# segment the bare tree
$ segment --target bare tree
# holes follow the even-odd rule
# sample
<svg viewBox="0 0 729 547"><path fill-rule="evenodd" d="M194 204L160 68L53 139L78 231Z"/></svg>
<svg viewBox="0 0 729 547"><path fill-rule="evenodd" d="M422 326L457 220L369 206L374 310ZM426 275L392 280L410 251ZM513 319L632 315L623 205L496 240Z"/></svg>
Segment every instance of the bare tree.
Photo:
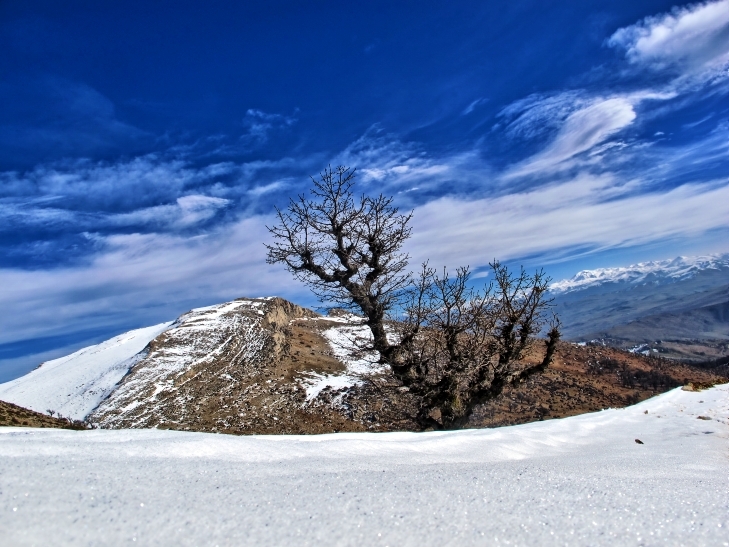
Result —
<svg viewBox="0 0 729 547"><path fill-rule="evenodd" d="M387 313L396 306L404 288L410 284L410 276L407 271L408 255L401 251L402 245L411 236L408 224L412 214L401 214L392 204L392 198L383 196L355 198L353 191L355 170L345 167L328 168L321 173L319 180L312 178L311 200L302 195L291 201L285 211L277 209L279 224L268 228L275 242L267 246L269 263L282 262L295 277L307 284L321 300L335 302L346 308L355 308L363 314L373 335L374 347L386 360L392 356L393 347L388 340L385 328Z"/></svg>
<svg viewBox="0 0 729 547"><path fill-rule="evenodd" d="M409 295L409 301L405 308L405 317L399 322L401 343L398 360L390 364L394 372L415 393L421 397L421 406L418 418L421 424L449 428L461 426L467 421L475 406L500 394L506 386L544 370L551 362L560 334L556 317L551 321L543 358L535 362L523 360L535 341L534 335L538 334L546 324L545 314L552 302L545 297L549 280L541 270L529 276L522 267L518 275L511 274L504 265L495 261L490 265L495 279L481 290L471 287L469 268L458 268L452 277L444 268L442 276L425 264Z"/></svg>
<svg viewBox="0 0 729 547"><path fill-rule="evenodd" d="M476 405L501 393L505 386L544 369L550 364L560 335L556 317L548 334L544 357L540 362L528 364L523 358L545 324L545 315L551 301L545 297L549 281L541 270L530 276L522 269L518 275L511 274L505 266L495 261L491 266L495 280L481 291L471 287L469 268L458 268L453 277L444 269L441 275L426 264L415 278L407 271L408 257L402 250L403 243L410 237L409 223L413 213L401 214L388 196L355 198L353 191L355 171L345 167L327 168L314 180L310 199L300 195L285 211L277 209L278 225L268 228L275 241L268 246L268 263L283 263L294 276L308 285L319 298L361 312L373 335L372 347L380 353L382 361L390 365L394 374L421 402L417 418L423 427L457 427L465 423ZM388 341L388 329L396 343Z"/></svg>

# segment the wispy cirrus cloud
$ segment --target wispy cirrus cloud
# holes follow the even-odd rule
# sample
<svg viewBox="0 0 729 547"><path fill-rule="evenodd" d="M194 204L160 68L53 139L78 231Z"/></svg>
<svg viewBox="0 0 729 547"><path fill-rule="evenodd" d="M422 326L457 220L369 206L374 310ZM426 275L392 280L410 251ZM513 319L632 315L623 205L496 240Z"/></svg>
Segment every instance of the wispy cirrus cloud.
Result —
<svg viewBox="0 0 729 547"><path fill-rule="evenodd" d="M557 256L574 248L589 249L594 252L610 248L626 247L673 238L696 236L711 230L729 230L729 178L698 184L685 184L666 192L645 192L639 181L622 182L609 175L597 176L582 174L570 180L517 193L468 201L445 197L435 200L415 209L413 237L409 249L416 261L430 259L432 263L453 266L469 264L474 268L482 267L493 258L506 260L529 256Z"/></svg>
<svg viewBox="0 0 729 547"><path fill-rule="evenodd" d="M516 101L502 110L499 115L505 126L496 126L510 138L526 140L547 139L546 145L539 151L511 166L504 174L505 180L536 175L546 181L552 173L589 165L610 170L610 166L595 160L609 141L623 147L625 143L616 142L626 130L650 118L654 106L677 99L673 109L679 109L704 98L703 87L729 83L729 0L720 0L675 9L670 13L648 17L633 25L619 29L606 41L606 45L623 51L626 58L621 70L632 73L633 78L625 82L623 91L616 90L614 81L608 94L600 90L574 89L549 94L535 95ZM663 108L662 115L669 114L671 109ZM721 85L722 92L729 90L729 86Z"/></svg>
<svg viewBox="0 0 729 547"><path fill-rule="evenodd" d="M506 180L532 175L543 176L553 171L572 167L573 163L566 163L582 153L591 150L633 123L636 118L633 99L626 97L610 97L605 99L597 98L583 107L572 112L568 115L551 141L544 149L526 160L511 167L504 175Z"/></svg>
<svg viewBox="0 0 729 547"><path fill-rule="evenodd" d="M243 296L279 294L292 294L298 287L292 288L287 273L266 264L264 242L267 237L266 224L273 219L257 216L236 221L195 236L156 233L97 236L96 253L90 261L46 270L0 269L0 298L5 313L0 318L0 342L60 334L105 326L145 324L151 321L168 320L196 305Z"/></svg>
<svg viewBox="0 0 729 547"><path fill-rule="evenodd" d="M87 160L72 160L37 166L28 172L0 172L0 218L5 226L50 227L58 228L64 225L77 231L90 231L122 226L173 230L188 227L210 220L217 213L234 204L247 207L274 192L286 189L280 174L290 169L290 164L285 157L281 162L255 162L241 163L225 162L197 165L183 157L150 154L126 160L111 162L94 162ZM269 182L270 176L276 176L280 180Z"/></svg>
<svg viewBox="0 0 729 547"><path fill-rule="evenodd" d="M245 140L252 140L261 143L266 142L273 131L289 128L297 122L296 116L290 116L274 113L267 113L258 109L248 109L244 118L243 122L246 132L242 137Z"/></svg>

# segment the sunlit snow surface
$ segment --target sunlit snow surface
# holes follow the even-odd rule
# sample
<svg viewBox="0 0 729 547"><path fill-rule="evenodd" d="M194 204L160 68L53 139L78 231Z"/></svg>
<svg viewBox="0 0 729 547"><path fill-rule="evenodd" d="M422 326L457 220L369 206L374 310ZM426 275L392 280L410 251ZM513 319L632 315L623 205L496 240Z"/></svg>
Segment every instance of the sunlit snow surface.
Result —
<svg viewBox="0 0 729 547"><path fill-rule="evenodd" d="M26 408L45 413L50 410L73 419L83 419L105 398L111 393L120 380L125 376L131 367L144 357L142 352L148 343L168 328L173 323L164 323L154 326L130 331L99 344L82 349L68 356L43 363L40 367L17 379L0 385L0 399Z"/></svg>
<svg viewBox="0 0 729 547"><path fill-rule="evenodd" d="M370 329L364 324L362 319L355 315L348 314L342 316L321 318L326 321L340 323L323 331L322 335L327 341L335 358L344 364L346 369L345 373L327 374L308 372L302 382L307 392L307 403L313 400L327 387L338 390L361 384L366 377L379 373L384 372L387 367L379 363L380 353L370 348L373 338ZM319 318L312 318L308 321L317 321Z"/></svg>
<svg viewBox="0 0 729 547"><path fill-rule="evenodd" d="M553 283L550 287L550 291L555 294L579 290L606 283L615 283L619 282L635 284L645 282L649 277L655 281L678 281L690 278L703 270L715 270L729 268L729 253L692 257L679 257L669 260L643 262L626 267L606 268L579 271L574 277Z"/></svg>
<svg viewBox="0 0 729 547"><path fill-rule="evenodd" d="M256 299L241 299L212 306L193 309L178 318L157 341L159 347L154 348L135 367L131 374L104 400L90 417L89 421L100 424L104 427L115 427L132 422L135 427L144 427L145 420L159 416L160 408L170 404L168 399L159 397L161 393L174 395L177 391L176 381L193 368L213 361L233 348L235 352L229 356L230 361L237 362L252 358L262 349L266 339L265 334L260 325L263 314L262 307L266 298ZM181 418L188 410L184 394L181 401L173 397Z"/></svg>
<svg viewBox="0 0 729 547"><path fill-rule="evenodd" d="M701 392L688 392L678 389L629 408L504 428L440 433L335 434L316 436L264 436L242 437L156 430L74 431L0 428L0 535L5 545L439 545L644 545L729 546L729 384Z"/></svg>

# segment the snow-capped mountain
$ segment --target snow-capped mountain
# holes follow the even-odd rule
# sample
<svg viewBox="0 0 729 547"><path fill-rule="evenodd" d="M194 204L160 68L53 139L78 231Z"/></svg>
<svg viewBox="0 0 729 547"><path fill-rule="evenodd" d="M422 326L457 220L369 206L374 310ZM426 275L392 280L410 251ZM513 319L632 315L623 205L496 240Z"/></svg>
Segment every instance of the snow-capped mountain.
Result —
<svg viewBox="0 0 729 547"><path fill-rule="evenodd" d="M549 290L554 294L576 291L608 283L641 284L651 283L656 284L677 282L693 278L700 272L708 270L716 270L729 269L729 253L692 257L679 257L667 260L644 262L624 267L605 268L581 271L571 278L552 283Z"/></svg>
<svg viewBox="0 0 729 547"><path fill-rule="evenodd" d="M237 300L192 310L172 322L128 332L60 359L44 363L29 374L0 386L0 399L43 413L50 411L75 420L86 420L104 428L145 428L154 427L216 431L281 432L305 421L312 427L303 432L332 429L331 422L344 419L342 397L366 378L384 372L377 355L359 350L361 339L370 333L356 316L324 317L279 298L268 297ZM358 430L366 428L356 421L348 424Z"/></svg>
<svg viewBox="0 0 729 547"><path fill-rule="evenodd" d="M589 270L580 272L572 278L554 283L550 288L557 312L563 324L563 333L568 339L581 340L599 338L606 339L620 347L633 347L637 344L661 342L662 346L656 349L671 357L702 360L726 355L729 338L729 253L695 257L680 257L670 260L645 262L626 267Z"/></svg>
<svg viewBox="0 0 729 547"><path fill-rule="evenodd" d="M155 326L133 330L96 345L84 348L67 356L44 363L26 375L9 382L0 384L0 399L44 414L50 410L65 417L77 420L82 420L107 397L135 364L144 358L149 342L170 327L172 323L164 323Z"/></svg>

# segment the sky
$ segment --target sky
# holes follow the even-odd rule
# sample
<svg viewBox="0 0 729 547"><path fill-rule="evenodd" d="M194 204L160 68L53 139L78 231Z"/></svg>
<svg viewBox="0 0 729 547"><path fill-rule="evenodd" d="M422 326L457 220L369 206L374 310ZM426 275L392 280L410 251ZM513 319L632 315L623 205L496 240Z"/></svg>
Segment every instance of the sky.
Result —
<svg viewBox="0 0 729 547"><path fill-rule="evenodd" d="M683 4L655 0L625 1L359 2L122 2L3 0L0 4L0 282L0 382L17 377L44 361L128 330L170 320L189 309L243 296L280 295L311 306L316 300L280 267L264 263L273 211L309 188L310 178L330 164L356 167L359 192L391 195L402 210L414 212L408 250L414 266L427 259L435 266L469 265L478 277L493 259L545 270L557 280L583 269L626 265L640 261L729 251L729 0Z"/></svg>

